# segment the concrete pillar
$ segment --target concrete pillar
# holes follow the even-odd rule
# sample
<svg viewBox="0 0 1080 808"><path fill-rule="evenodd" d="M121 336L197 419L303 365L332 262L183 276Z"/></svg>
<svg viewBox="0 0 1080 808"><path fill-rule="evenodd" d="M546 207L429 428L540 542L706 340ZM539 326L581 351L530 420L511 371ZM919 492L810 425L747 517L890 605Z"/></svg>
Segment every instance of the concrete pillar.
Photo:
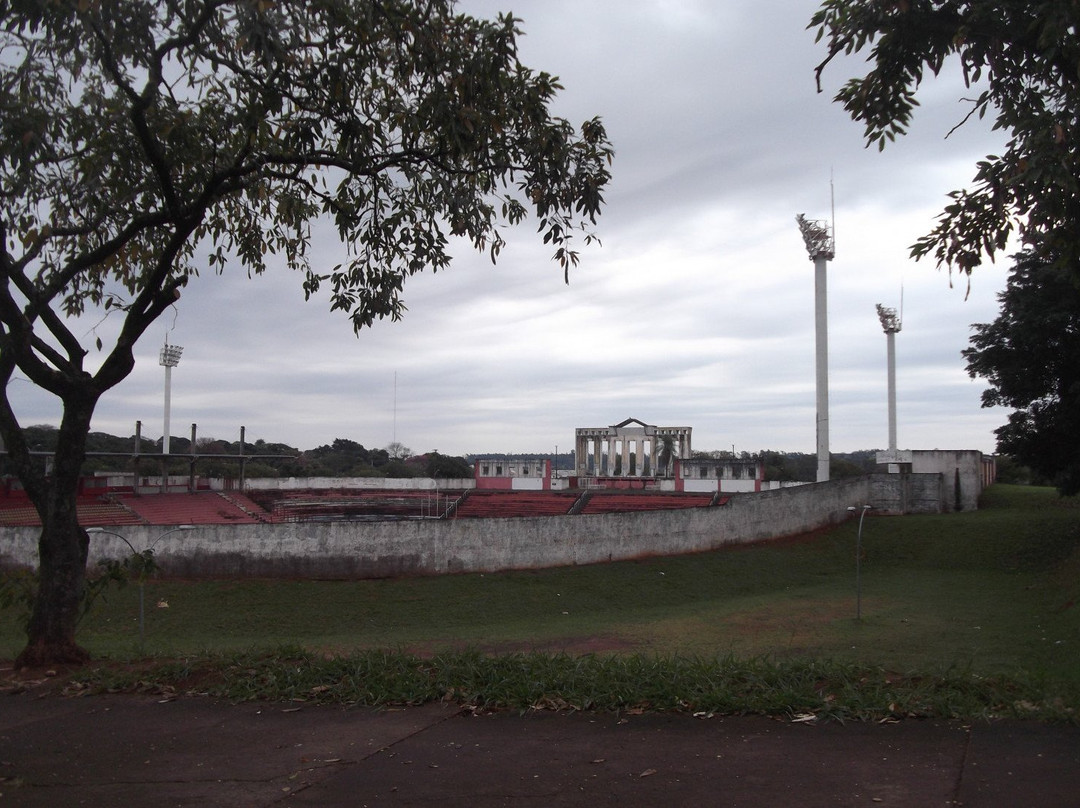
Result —
<svg viewBox="0 0 1080 808"><path fill-rule="evenodd" d="M896 384L895 345L895 331L886 331L887 341L888 385L888 447L890 451L895 452L897 448Z"/></svg>
<svg viewBox="0 0 1080 808"><path fill-rule="evenodd" d="M807 220L802 213L796 217L810 259L815 265L815 327L816 401L817 410L816 423L818 463L817 481L821 482L829 480L829 433L828 388L827 307L826 274L828 261L835 257L835 241L829 226L825 222Z"/></svg>
<svg viewBox="0 0 1080 808"><path fill-rule="evenodd" d="M166 364L165 369L164 400L163 434L162 455L170 455L171 430L170 420L171 408L171 376L172 366Z"/></svg>
<svg viewBox="0 0 1080 808"><path fill-rule="evenodd" d="M827 290L826 279L827 257L819 253L813 257L815 269L815 342L816 390L817 478L818 482L828 481L830 474L829 448L828 351L827 313Z"/></svg>

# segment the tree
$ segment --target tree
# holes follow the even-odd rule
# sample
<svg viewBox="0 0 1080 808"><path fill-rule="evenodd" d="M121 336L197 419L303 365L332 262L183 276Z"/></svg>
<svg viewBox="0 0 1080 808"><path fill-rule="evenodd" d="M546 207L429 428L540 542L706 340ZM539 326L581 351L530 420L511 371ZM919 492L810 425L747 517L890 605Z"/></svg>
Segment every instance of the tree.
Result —
<svg viewBox="0 0 1080 808"><path fill-rule="evenodd" d="M1029 251L1017 256L1004 291L998 295L1002 306L998 318L989 324L975 324L970 348L963 350L970 376L986 378L991 386L982 393L983 407L1002 406L1014 408L1005 425L996 430L999 451L1054 483L1064 496L1080 492L1080 301L1079 273Z"/></svg>
<svg viewBox="0 0 1080 808"><path fill-rule="evenodd" d="M1040 475L1033 475L1032 470L1008 455L1000 454L995 457L995 481L999 483L1019 485L1044 484L1048 483L1035 482L1040 479Z"/></svg>
<svg viewBox="0 0 1080 808"><path fill-rule="evenodd" d="M18 476L43 520L39 551L41 585L19 666L86 659L73 634L90 539L78 524L74 499L92 415L100 397L131 373L136 342L206 263L216 273L235 263L252 275L281 266L299 270L305 295L328 289L331 309L346 312L357 330L383 317L401 317L403 280L417 272L447 268L453 238L498 258L505 228L532 216L566 275L576 262L575 234L589 242L608 182L611 148L600 120L586 121L579 130L548 111L560 86L554 76L525 68L517 58L518 21L506 15L488 22L455 13L453 0L119 0L103 3L74 0L0 0L0 373L0 431ZM60 400L62 415L51 477L35 469L6 389L16 371ZM311 266L307 253L316 218L334 227L347 248L341 265ZM118 320L116 341L84 345L83 316Z"/></svg>
<svg viewBox="0 0 1080 808"><path fill-rule="evenodd" d="M860 477L867 473L860 465L845 458L835 458L830 460L830 478L835 479L840 479Z"/></svg>
<svg viewBox="0 0 1080 808"><path fill-rule="evenodd" d="M911 247L916 258L933 253L939 264L969 275L985 255L993 260L1016 231L1027 245L1073 268L1080 265L1080 124L1077 117L1080 100L1080 5L1058 0L899 0L825 0L808 25L827 41L827 57L817 66L818 88L824 68L839 54L854 54L870 47L871 70L863 77L849 80L835 97L855 120L864 123L866 141L881 148L907 130L917 101L916 92L928 72L936 76L950 58L958 58L966 83L979 88L963 121L991 113L994 127L1010 135L1004 151L978 162L971 190L955 191L933 230Z"/></svg>
<svg viewBox="0 0 1080 808"><path fill-rule="evenodd" d="M440 479L473 479L473 468L464 458L442 455L436 449L424 456L425 464L425 472L428 477Z"/></svg>
<svg viewBox="0 0 1080 808"><path fill-rule="evenodd" d="M414 459L391 459L381 470L387 477L397 479L403 479L420 477L424 476L425 472L423 461Z"/></svg>
<svg viewBox="0 0 1080 808"><path fill-rule="evenodd" d="M412 455L412 449L397 441L389 443L385 448L387 455L394 460L404 460Z"/></svg>
<svg viewBox="0 0 1080 808"><path fill-rule="evenodd" d="M370 469L372 465L371 460L371 452L362 445L354 441L347 439L336 438L331 445L324 445L304 453L308 459L317 460L317 468L311 469L312 473L327 476L351 476L358 473L362 469Z"/></svg>

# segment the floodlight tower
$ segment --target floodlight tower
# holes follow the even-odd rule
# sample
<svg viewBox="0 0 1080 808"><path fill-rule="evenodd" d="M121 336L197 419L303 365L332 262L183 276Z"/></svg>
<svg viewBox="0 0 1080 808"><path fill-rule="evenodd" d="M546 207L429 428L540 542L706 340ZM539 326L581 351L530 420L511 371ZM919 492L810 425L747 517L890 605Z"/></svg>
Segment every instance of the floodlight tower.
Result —
<svg viewBox="0 0 1080 808"><path fill-rule="evenodd" d="M901 320L895 308L888 308L876 303L877 312L882 326L887 338L888 388L888 446L890 453L896 454L897 446L896 401L895 334L901 331Z"/></svg>
<svg viewBox="0 0 1080 808"><path fill-rule="evenodd" d="M164 407L164 417L162 455L170 455L170 416L171 394L171 370L178 365L184 347L168 344L167 339L159 355L159 364L165 368Z"/></svg>
<svg viewBox="0 0 1080 808"><path fill-rule="evenodd" d="M810 259L815 265L815 315L817 434L817 482L823 482L829 480L828 350L827 317L827 291L826 276L827 262L835 257L835 247L833 233L827 222L807 220L804 214L798 214L796 218Z"/></svg>

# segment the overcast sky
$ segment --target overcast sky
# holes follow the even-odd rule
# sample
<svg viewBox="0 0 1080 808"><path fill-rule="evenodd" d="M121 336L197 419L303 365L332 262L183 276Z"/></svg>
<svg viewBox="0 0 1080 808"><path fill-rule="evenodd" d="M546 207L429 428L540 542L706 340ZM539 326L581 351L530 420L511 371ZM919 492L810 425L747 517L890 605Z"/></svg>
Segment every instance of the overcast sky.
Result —
<svg viewBox="0 0 1080 808"><path fill-rule="evenodd" d="M449 271L413 277L405 287L406 316L354 335L347 317L329 311L325 295L304 303L299 276L284 270L250 281L240 268L196 279L140 345L135 372L100 402L93 429L128 436L141 419L144 437L161 437L164 376L157 354L164 339L185 349L172 378L172 434L236 439L243 424L248 437L310 449L341 436L375 448L399 441L418 453L566 452L572 448L575 428L611 425L631 417L656 425L692 427L694 449L815 451L814 272L794 218L828 219L834 186L837 252L828 274L831 449L838 452L887 446L886 342L874 304L899 307L903 287L903 330L896 338L899 448L995 450L994 434L1007 412L979 407L984 382L967 377L962 356L973 323L993 320L1009 262L981 267L970 281L908 258L908 246L930 229L950 190L968 185L976 160L1000 147L1001 138L977 121L945 137L965 115L967 91L955 75L924 86L912 133L883 152L864 148L861 129L830 98L862 65L860 58L839 59L825 74L824 94L816 93L813 69L825 53L805 26L816 7L814 0L526 0L517 4L470 0L460 10L488 18L508 9L523 19L522 62L558 75L565 87L554 110L575 124L599 114L617 151L597 248L585 246L569 287L530 224L511 231L498 266L463 245ZM58 423L58 410L22 380L10 388L23 424ZM331 235L316 246L327 266L338 263L344 251Z"/></svg>

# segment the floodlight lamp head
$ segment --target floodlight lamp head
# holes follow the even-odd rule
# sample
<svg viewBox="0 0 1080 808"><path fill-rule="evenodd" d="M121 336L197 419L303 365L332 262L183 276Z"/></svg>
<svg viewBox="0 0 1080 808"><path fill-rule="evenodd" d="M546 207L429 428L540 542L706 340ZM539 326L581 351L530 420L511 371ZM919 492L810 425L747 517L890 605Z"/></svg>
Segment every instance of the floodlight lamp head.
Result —
<svg viewBox="0 0 1080 808"><path fill-rule="evenodd" d="M183 346L171 345L166 343L161 350L159 358L159 362L161 366L170 368L177 366L183 350Z"/></svg>
<svg viewBox="0 0 1080 808"><path fill-rule="evenodd" d="M884 307L882 304L876 304L877 313L885 334L893 333L897 333L901 331L901 322L896 309Z"/></svg>
<svg viewBox="0 0 1080 808"><path fill-rule="evenodd" d="M806 219L805 214L798 214L796 217L810 260L814 261L820 258L827 260L833 260L835 253L835 244L829 227L826 222Z"/></svg>

